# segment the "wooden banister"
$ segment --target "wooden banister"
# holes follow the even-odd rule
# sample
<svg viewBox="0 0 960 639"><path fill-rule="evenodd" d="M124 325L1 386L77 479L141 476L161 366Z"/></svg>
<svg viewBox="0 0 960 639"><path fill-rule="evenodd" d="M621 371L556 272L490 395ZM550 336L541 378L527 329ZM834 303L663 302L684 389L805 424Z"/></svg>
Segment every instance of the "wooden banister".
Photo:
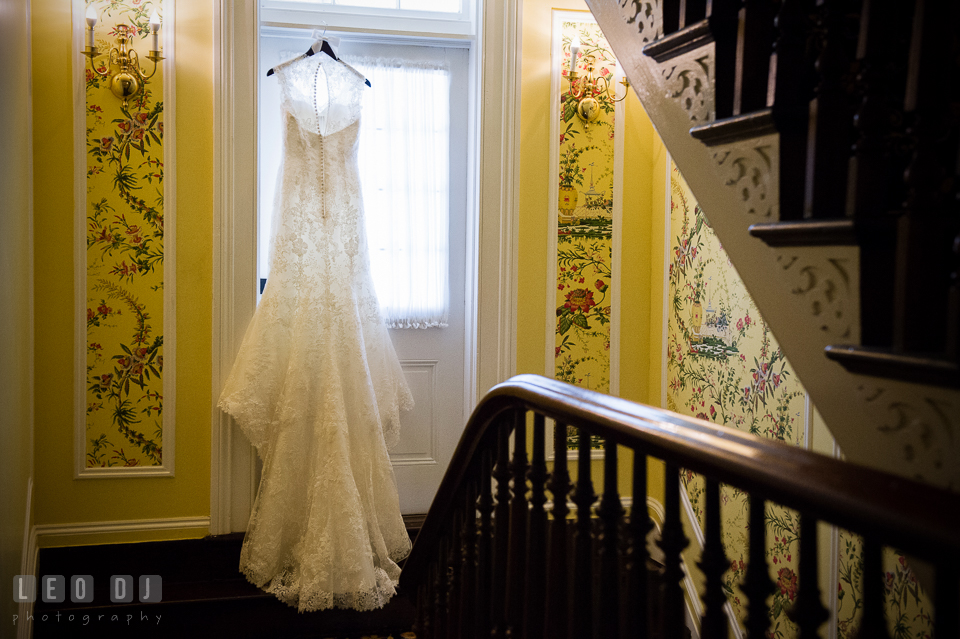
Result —
<svg viewBox="0 0 960 639"><path fill-rule="evenodd" d="M491 603L489 610L478 610L478 618L488 618L496 636L523 636L523 601L535 583L503 588L508 575L526 565L522 550L548 543L545 525L527 526L526 480L526 412L533 411L536 423L545 418L579 429L584 442L594 435L634 451L639 459L650 456L666 461L668 493L677 491L679 467L704 474L712 487L718 482L737 486L751 495L751 519L756 524L757 512L753 505L771 501L800 511L805 530L815 530L814 522L823 521L848 529L875 543L946 565L955 565L960 557L960 535L955 514L960 511L960 495L717 425L533 375L519 375L493 388L481 401L471 417L401 575L401 588L416 592L448 572L449 557L479 557L476 571L460 567L459 575L492 573L498 577L476 581L478 608ZM668 528L679 526L679 515L669 502L662 545L667 553L668 570L686 540L671 537ZM546 628L566 627L552 623L549 614L557 614L558 594L550 592L550 579L545 585ZM605 485L600 520L619 517L613 492ZM640 534L647 530L646 514L641 506L642 519L625 527L637 555ZM425 629L444 627L445 636L461 636L458 629L444 626L450 615L437 609ZM769 582L751 566L748 571L748 594L767 591ZM575 636L590 636L592 606L570 617L586 624ZM565 495L569 485L563 464L548 485ZM444 544L476 539L477 551L448 552ZM577 550L568 565L575 581L577 561L593 561L593 550ZM574 490L574 502L594 503L593 487L586 485ZM820 623L819 597L814 589L807 602L816 625ZM481 564L490 553L488 517L493 510L493 568ZM715 547L718 519L709 511L708 536ZM815 570L816 562L808 563L816 545L807 543L803 570ZM517 432L523 445L514 449L511 463L508 437ZM465 510L466 498L478 485L481 495ZM936 611L948 627L957 611ZM750 628L764 625L751 604ZM480 533L477 538L458 529L454 521ZM541 465L544 451L534 449L531 457ZM591 527L581 522L577 529L589 536ZM711 563L724 560L714 547ZM533 441L542 449L546 438L537 435ZM763 556L751 547L751 563ZM496 454L497 468L491 469L490 454ZM459 586L462 592L470 592L474 584ZM711 613L719 600L711 594ZM477 621L465 619L459 623L475 626ZM664 615L670 621L670 597ZM644 504L643 498L634 496L634 504ZM581 472L578 484L590 479ZM480 625L476 636L487 636ZM490 494L496 496L496 507L491 505ZM609 522L603 534L614 531ZM667 574L667 590L674 588ZM557 433L556 444L566 444ZM645 473L645 463L634 467ZM542 539L527 538L532 531ZM575 590L590 586L571 584ZM491 473L499 486L491 486ZM628 621L638 615L623 614Z"/></svg>

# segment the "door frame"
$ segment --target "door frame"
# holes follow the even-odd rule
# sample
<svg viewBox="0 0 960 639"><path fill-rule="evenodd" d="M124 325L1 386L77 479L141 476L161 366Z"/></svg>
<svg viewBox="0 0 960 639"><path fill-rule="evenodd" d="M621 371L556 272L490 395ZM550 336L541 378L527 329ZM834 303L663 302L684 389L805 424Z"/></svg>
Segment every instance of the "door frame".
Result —
<svg viewBox="0 0 960 639"><path fill-rule="evenodd" d="M210 534L223 534L245 530L257 489L255 451L232 420L216 407L217 400L256 304L257 121L259 4L256 0L215 0L214 172L213 347L212 358ZM516 125L519 115L519 67L522 0L479 1L477 41L471 52L471 83L474 96L470 129L467 244L474 251L467 257L465 327L464 425L480 395L515 372L518 235L518 178L516 168L519 152ZM500 135L480 136L480 131L500 131Z"/></svg>

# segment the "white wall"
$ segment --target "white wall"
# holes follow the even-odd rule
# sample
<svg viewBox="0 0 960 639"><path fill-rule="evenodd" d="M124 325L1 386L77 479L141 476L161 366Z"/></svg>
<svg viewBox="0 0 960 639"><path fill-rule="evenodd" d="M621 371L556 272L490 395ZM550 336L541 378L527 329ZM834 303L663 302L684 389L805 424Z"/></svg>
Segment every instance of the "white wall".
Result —
<svg viewBox="0 0 960 639"><path fill-rule="evenodd" d="M29 502L27 494L33 472L33 241L32 218L32 148L30 58L30 0L0 0L0 151L0 303L0 603L0 637L15 636L16 630L11 621L16 609L12 596L13 576L21 573L24 563L25 519Z"/></svg>

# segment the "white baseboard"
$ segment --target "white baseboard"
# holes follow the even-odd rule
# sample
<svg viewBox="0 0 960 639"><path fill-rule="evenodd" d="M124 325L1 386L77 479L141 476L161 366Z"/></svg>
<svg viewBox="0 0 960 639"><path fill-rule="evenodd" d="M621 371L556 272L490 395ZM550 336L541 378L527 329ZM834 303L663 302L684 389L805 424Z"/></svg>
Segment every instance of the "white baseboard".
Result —
<svg viewBox="0 0 960 639"><path fill-rule="evenodd" d="M64 524L54 524L35 526L37 538L46 541L52 538L96 534L181 529L186 530L209 529L210 523L210 516L200 517L166 518L133 520L127 520L96 522L84 522Z"/></svg>

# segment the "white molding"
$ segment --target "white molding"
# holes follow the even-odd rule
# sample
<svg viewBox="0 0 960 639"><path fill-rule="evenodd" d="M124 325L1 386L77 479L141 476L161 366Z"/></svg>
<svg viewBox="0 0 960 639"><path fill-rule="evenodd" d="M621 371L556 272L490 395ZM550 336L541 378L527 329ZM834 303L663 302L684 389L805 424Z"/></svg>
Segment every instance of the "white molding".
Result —
<svg viewBox="0 0 960 639"><path fill-rule="evenodd" d="M827 639L838 639L839 633L838 627L839 615L839 599L837 594L839 586L839 574L840 530L838 526L830 525L830 583L827 596L829 601L830 620L827 626ZM842 460L842 454L839 446L834 439L832 454L835 459Z"/></svg>
<svg viewBox="0 0 960 639"><path fill-rule="evenodd" d="M82 522L63 524L38 525L34 527L34 534L36 538L45 540L56 537L69 537L82 535L168 530L207 530L210 525L210 517L198 516L193 517L144 519L136 520L122 520L95 522Z"/></svg>
<svg viewBox="0 0 960 639"><path fill-rule="evenodd" d="M175 476L176 374L176 324L177 316L176 293L176 111L175 0L161 0L164 24L162 47L165 59L161 62L163 85L163 120L165 134L162 141L164 170L163 193L164 232L163 237L163 319L162 323L164 363L162 374L163 408L162 433L163 463L155 466L131 467L86 468L87 338L85 316L88 288L87 271L86 220L87 207L86 92L84 76L87 61L81 52L85 43L85 1L72 0L72 32L74 143L74 353L74 479Z"/></svg>
<svg viewBox="0 0 960 639"><path fill-rule="evenodd" d="M613 201L611 263L611 306L609 362L609 393L614 396L620 396L621 293L623 289L622 270L622 249L624 172L624 156L626 128L625 123L625 99L614 103L614 158L612 192ZM615 88L624 76L621 65L617 62L615 72L612 78L612 83Z"/></svg>
<svg viewBox="0 0 960 639"><path fill-rule="evenodd" d="M672 188L671 183L672 175L671 171L672 159L669 153L665 151L665 161L664 234L663 286L662 293L662 328L661 332L662 348L660 355L661 368L660 381L661 408L667 408L668 369L667 364L668 359L667 354L669 330L669 309L671 305L669 291L669 266L671 262L670 252L671 242Z"/></svg>
<svg viewBox="0 0 960 639"><path fill-rule="evenodd" d="M561 14L568 14L572 12L553 9L551 15L550 78L550 101L548 156L549 160L547 192L547 229L546 302L544 310L545 325L544 375L550 378L556 378L556 334L557 330L556 305L558 234L558 208L559 186L557 179L559 171L559 131L561 114L557 106L560 94L560 74L556 72L560 64L562 47L562 21Z"/></svg>
<svg viewBox="0 0 960 639"><path fill-rule="evenodd" d="M224 185L225 162L229 158L228 151L231 136L224 134L224 115L225 67L228 56L224 41L231 41L225 33L229 22L224 14L224 1L214 2L213 41L214 71L213 75L214 145L213 177L214 181L213 211L212 311L211 368L211 398L216 397L222 386L221 377L221 354L225 332L225 307L223 277L229 265L224 263L223 236L230 231L224 220L228 208L223 200L230 201ZM224 426L216 401L211 400L210 531L212 535L228 532L223 523L229 521L229 499L224 497L225 486L229 487L229 481L220 481L229 471L229 456L223 454L227 430ZM232 5L227 3L226 8L228 13Z"/></svg>
<svg viewBox="0 0 960 639"><path fill-rule="evenodd" d="M484 2L479 27L479 59L483 61L480 73L479 166L479 203L478 236L479 244L478 343L477 391L481 395L496 384L512 376L516 369L516 326L517 274L519 222L518 184L519 137L518 132L522 1L504 0L500 2Z"/></svg>
<svg viewBox="0 0 960 639"><path fill-rule="evenodd" d="M232 420L218 409L217 402L246 327L256 307L256 271L257 141L256 137L258 48L257 19L258 3L253 0L219 0L215 6L214 169L214 269L212 361L211 534L220 534L244 530L256 491L256 453Z"/></svg>
<svg viewBox="0 0 960 639"><path fill-rule="evenodd" d="M163 191L164 203L164 262L163 341L164 363L162 375L164 397L162 430L163 468L169 468L169 476L175 476L176 431L176 385L177 341L176 337L177 315L177 288L176 284L177 254L177 217L176 213L177 189L176 140L176 74L175 27L176 23L175 0L162 0L163 19L168 26L164 31L162 46L165 59L162 63L163 69L164 130L171 133L163 137L164 185Z"/></svg>
<svg viewBox="0 0 960 639"><path fill-rule="evenodd" d="M73 186L74 208L73 221L74 313L74 342L73 346L74 364L74 408L73 412L74 432L74 478L80 477L85 467L86 435L86 327L84 322L87 293L87 274L85 226L87 201L86 182L86 96L84 74L86 59L81 52L84 45L84 24L85 4L83 0L72 0L71 24L72 28L71 57L72 63L73 164Z"/></svg>
<svg viewBox="0 0 960 639"><path fill-rule="evenodd" d="M479 221L480 215L479 192L480 188L479 153L482 143L480 120L479 96L483 95L480 43L476 39L468 54L468 65L467 166L464 236L465 246L471 247L464 262L464 298L463 389L462 424L467 423L478 401L479 337ZM475 6L473 13L474 24L479 24L479 8Z"/></svg>

